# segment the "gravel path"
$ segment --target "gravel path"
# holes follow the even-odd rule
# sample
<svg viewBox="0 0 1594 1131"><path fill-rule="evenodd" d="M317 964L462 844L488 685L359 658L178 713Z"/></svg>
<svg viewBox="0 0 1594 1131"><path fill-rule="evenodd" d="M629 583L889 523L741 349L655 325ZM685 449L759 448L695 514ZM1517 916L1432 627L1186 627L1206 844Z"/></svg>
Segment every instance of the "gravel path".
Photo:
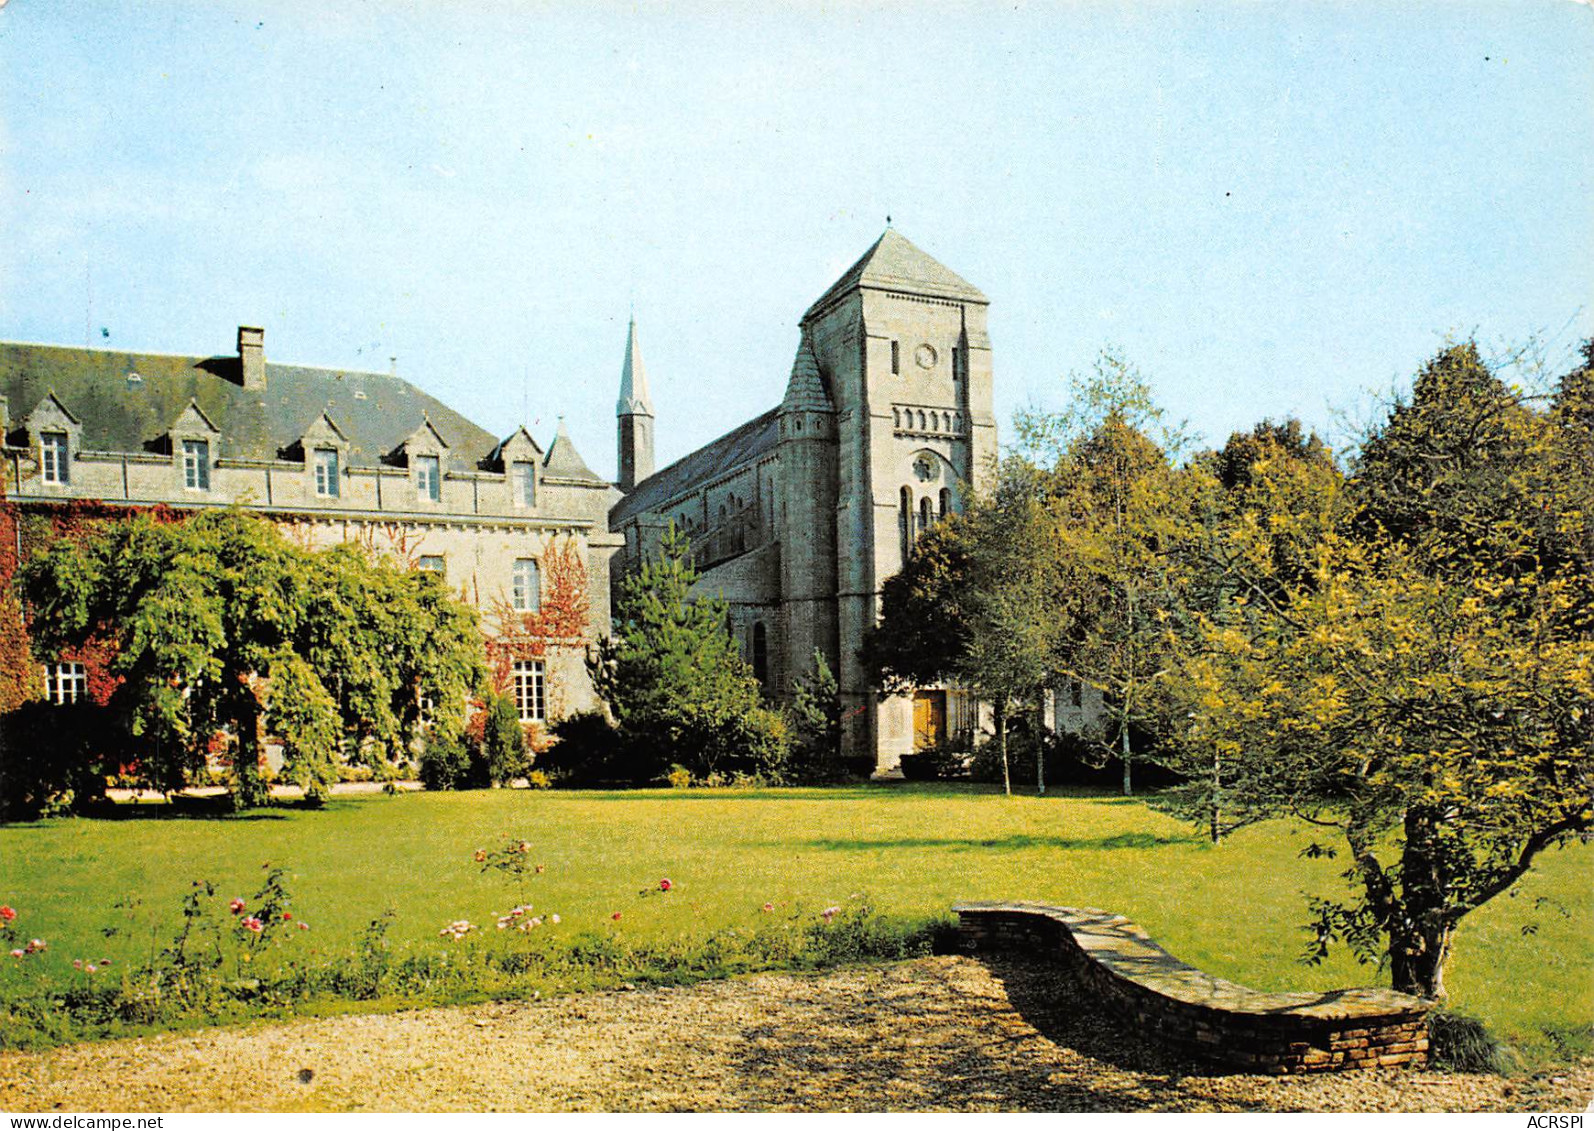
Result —
<svg viewBox="0 0 1594 1131"><path fill-rule="evenodd" d="M1057 973L1006 959L939 958L811 975L767 975L684 988L580 995L562 999L319 1019L71 1046L40 1054L0 1053L0 1111L525 1110L1074 1111L1178 1110L1389 1111L1429 1110L1584 1111L1594 1097L1594 1061L1549 1076L1511 1079L1400 1071L1292 1078L1205 1074L1127 1036L1077 997Z"/></svg>

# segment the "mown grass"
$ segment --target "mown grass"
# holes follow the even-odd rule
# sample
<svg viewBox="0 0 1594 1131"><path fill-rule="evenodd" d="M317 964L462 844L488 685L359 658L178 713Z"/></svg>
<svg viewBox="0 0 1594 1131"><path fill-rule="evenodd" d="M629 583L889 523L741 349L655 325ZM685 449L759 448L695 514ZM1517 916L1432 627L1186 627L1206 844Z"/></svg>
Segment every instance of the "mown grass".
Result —
<svg viewBox="0 0 1594 1131"><path fill-rule="evenodd" d="M165 819L157 806L122 810L117 816L0 827L0 901L18 908L18 935L48 940L47 952L0 964L0 997L68 991L89 983L71 959L111 957L114 971L129 970L177 930L180 902L196 880L213 880L221 897L252 895L269 866L289 868L294 913L313 927L284 946L301 962L335 963L355 953L362 930L389 907L397 913L388 935L395 954L434 964L462 946L437 936L446 922L468 918L491 937L496 916L525 900L562 923L541 928L539 946L556 947L555 936L614 938L633 956L609 972L613 977L704 976L787 961L778 945L745 942L755 956L703 957L704 940L749 939L778 925L805 930L825 907L869 902L906 937L943 918L955 900L1019 898L1109 908L1135 918L1176 955L1215 974L1263 989L1322 989L1379 982L1382 976L1338 951L1321 967L1302 966L1306 894L1339 894L1341 862L1300 857L1314 832L1282 821L1247 829L1216 850L1189 829L1133 800L1077 795L1008 799L978 787L899 785L817 790L588 793L506 791L337 799L323 810L275 809L226 818ZM1512 898L1498 900L1463 922L1448 975L1453 1009L1476 1017L1533 1056L1587 1051L1594 1012L1594 947L1585 928L1594 918L1594 845L1549 853ZM497 873L483 874L472 853L501 846L504 834L531 842L530 858L546 867L520 889ZM464 1000L533 984L448 976L418 994L425 1000ZM557 962L542 967L536 985L549 991L605 982ZM664 876L674 884L669 894L651 894ZM492 947L493 939L469 936L468 946Z"/></svg>

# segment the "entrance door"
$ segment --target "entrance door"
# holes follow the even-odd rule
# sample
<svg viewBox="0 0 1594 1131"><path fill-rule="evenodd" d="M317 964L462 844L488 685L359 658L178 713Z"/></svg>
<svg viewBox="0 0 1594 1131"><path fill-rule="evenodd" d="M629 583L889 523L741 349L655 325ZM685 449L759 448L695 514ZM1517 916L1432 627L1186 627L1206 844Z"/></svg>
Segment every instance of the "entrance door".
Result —
<svg viewBox="0 0 1594 1131"><path fill-rule="evenodd" d="M946 718L946 691L915 691L913 703L914 723L914 750L921 751L944 744L947 735Z"/></svg>

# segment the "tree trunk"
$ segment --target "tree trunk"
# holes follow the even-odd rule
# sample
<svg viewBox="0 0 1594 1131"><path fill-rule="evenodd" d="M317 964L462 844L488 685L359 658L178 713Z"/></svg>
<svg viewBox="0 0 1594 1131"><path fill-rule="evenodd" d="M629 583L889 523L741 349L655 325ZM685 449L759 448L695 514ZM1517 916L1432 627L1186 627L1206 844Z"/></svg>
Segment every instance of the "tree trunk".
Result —
<svg viewBox="0 0 1594 1131"><path fill-rule="evenodd" d="M261 771L261 760L264 748L264 715L259 698L260 678L252 675L242 680L233 714L237 742L234 767L235 783L235 803L240 808L250 808L266 804L269 799L270 788Z"/></svg>
<svg viewBox="0 0 1594 1131"><path fill-rule="evenodd" d="M1444 965L1451 945L1451 929L1447 927L1425 930L1414 929L1400 937L1391 936L1389 951L1392 988L1400 992L1433 999L1442 999L1447 995L1443 980Z"/></svg>
<svg viewBox="0 0 1594 1131"><path fill-rule="evenodd" d="M1046 750L1045 699L1046 691L1042 691L1042 698L1040 706L1037 712L1036 724L1034 730L1036 745L1037 796L1044 796L1046 790L1044 770L1044 759Z"/></svg>
<svg viewBox="0 0 1594 1131"><path fill-rule="evenodd" d="M1122 781L1122 791L1125 796L1132 796L1131 752L1127 718L1121 722L1121 757L1123 774Z"/></svg>
<svg viewBox="0 0 1594 1131"><path fill-rule="evenodd" d="M1399 915L1392 918L1389 941L1392 987L1399 991L1437 999L1444 997L1443 968L1450 949L1453 926L1444 913L1451 880L1437 839L1442 817L1423 805L1412 805L1405 812L1400 868L1401 877Z"/></svg>
<svg viewBox="0 0 1594 1131"><path fill-rule="evenodd" d="M1222 835L1221 822L1221 760L1215 753L1212 766L1210 809L1210 840L1215 845L1220 844Z"/></svg>
<svg viewBox="0 0 1594 1131"><path fill-rule="evenodd" d="M1004 697L999 697L993 704L993 719L996 730L996 739L1002 767L1004 794L1011 797L1011 786L1008 757L1007 738L1007 705Z"/></svg>

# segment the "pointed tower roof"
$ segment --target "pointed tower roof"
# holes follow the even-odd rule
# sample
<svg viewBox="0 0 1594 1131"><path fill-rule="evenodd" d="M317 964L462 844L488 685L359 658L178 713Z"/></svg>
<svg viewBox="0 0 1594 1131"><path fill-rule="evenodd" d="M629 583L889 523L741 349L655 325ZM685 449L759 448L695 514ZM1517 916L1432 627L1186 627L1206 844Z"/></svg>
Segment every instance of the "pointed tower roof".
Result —
<svg viewBox="0 0 1594 1131"><path fill-rule="evenodd" d="M888 228L851 268L816 301L803 316L805 320L836 297L862 287L905 291L916 294L984 303L989 301L983 293L913 244L894 229Z"/></svg>
<svg viewBox="0 0 1594 1131"><path fill-rule="evenodd" d="M654 415L647 380L646 370L641 355L634 315L629 324L625 358L623 363L620 390L617 406L617 415Z"/></svg>
<svg viewBox="0 0 1594 1131"><path fill-rule="evenodd" d="M808 335L803 333L794 361L786 392L781 407L781 412L808 411L833 412L833 405L824 384Z"/></svg>
<svg viewBox="0 0 1594 1131"><path fill-rule="evenodd" d="M558 423L557 433L544 461L544 471L548 476L603 482L586 464L577 451L567 431L562 415Z"/></svg>

